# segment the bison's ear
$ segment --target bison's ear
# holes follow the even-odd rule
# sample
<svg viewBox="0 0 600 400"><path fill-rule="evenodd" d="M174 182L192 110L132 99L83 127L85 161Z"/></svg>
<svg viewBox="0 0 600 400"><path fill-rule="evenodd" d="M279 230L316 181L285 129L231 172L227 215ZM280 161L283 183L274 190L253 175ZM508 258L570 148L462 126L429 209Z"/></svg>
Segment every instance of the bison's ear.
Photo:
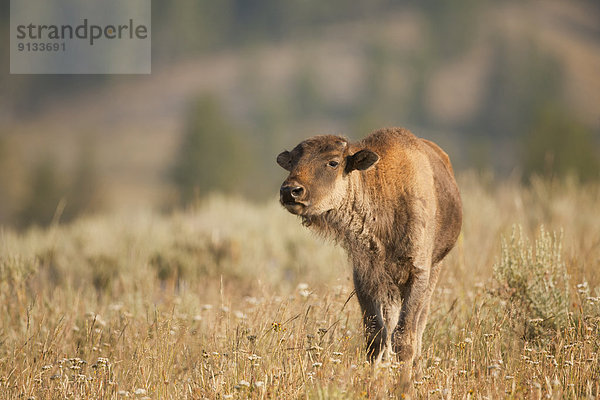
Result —
<svg viewBox="0 0 600 400"><path fill-rule="evenodd" d="M345 172L349 173L354 170L365 170L372 166L379 160L379 156L375 153L369 150L363 149L352 155L347 157L346 161L346 165Z"/></svg>
<svg viewBox="0 0 600 400"><path fill-rule="evenodd" d="M277 156L277 162L280 166L286 170L290 171L291 169L291 156L290 152L286 150L281 153Z"/></svg>

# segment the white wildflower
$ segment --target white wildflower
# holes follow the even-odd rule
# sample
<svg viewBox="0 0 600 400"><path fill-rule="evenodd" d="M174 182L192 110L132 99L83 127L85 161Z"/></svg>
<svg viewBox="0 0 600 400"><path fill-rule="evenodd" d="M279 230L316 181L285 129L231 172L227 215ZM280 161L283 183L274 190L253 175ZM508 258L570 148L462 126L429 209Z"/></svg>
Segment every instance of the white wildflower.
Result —
<svg viewBox="0 0 600 400"><path fill-rule="evenodd" d="M238 384L234 387L237 389L248 388L250 387L250 383L248 381L244 380L240 380Z"/></svg>
<svg viewBox="0 0 600 400"><path fill-rule="evenodd" d="M239 311L235 311L234 314L234 316L238 319L245 319L247 318L246 314L242 313L244 312Z"/></svg>

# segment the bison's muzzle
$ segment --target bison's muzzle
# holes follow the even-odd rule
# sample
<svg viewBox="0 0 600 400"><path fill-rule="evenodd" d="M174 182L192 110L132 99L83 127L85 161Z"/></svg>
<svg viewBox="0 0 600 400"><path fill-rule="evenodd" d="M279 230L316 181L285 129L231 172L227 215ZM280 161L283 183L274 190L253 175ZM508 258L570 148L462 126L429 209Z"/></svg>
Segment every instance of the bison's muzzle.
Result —
<svg viewBox="0 0 600 400"><path fill-rule="evenodd" d="M304 187L298 184L283 184L280 189L280 201L283 206L291 213L299 215L303 211L307 204L303 201L304 197L305 199L306 191Z"/></svg>

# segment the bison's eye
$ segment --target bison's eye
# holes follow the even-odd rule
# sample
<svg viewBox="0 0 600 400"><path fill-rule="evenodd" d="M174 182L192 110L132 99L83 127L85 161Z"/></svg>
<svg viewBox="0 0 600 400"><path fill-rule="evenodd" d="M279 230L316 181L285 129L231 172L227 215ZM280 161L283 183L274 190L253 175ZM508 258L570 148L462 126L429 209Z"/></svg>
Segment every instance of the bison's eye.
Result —
<svg viewBox="0 0 600 400"><path fill-rule="evenodd" d="M333 161L329 161L328 166L334 168L338 168L336 167L340 164L336 161L332 160Z"/></svg>

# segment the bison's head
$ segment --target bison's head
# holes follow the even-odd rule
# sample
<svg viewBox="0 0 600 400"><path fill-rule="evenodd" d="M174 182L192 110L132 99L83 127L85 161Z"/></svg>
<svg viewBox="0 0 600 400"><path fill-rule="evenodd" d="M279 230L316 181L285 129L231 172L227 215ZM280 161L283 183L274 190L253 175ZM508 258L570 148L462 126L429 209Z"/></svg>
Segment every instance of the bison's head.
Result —
<svg viewBox="0 0 600 400"><path fill-rule="evenodd" d="M315 216L336 208L340 206L346 193L350 176L354 171L367 169L378 161L379 156L370 150L364 149L352 152L348 142L344 137L327 135L313 137L302 142L291 151L285 151L278 155L277 162L280 166L290 172L280 189L280 202L289 212L306 217Z"/></svg>

